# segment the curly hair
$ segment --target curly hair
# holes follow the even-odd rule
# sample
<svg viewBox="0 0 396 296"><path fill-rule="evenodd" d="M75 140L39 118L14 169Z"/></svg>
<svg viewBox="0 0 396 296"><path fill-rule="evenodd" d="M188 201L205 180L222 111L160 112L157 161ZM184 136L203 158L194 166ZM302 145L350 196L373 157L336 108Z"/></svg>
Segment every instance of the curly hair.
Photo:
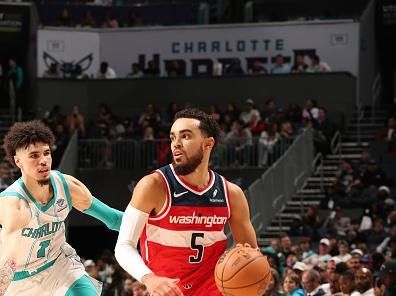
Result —
<svg viewBox="0 0 396 296"><path fill-rule="evenodd" d="M199 128L205 135L209 137L213 137L215 141L215 146L220 136L220 128L217 122L213 117L201 110L194 108L188 108L180 111L176 113L174 119L175 121L180 118L188 118L197 119L200 123Z"/></svg>
<svg viewBox="0 0 396 296"><path fill-rule="evenodd" d="M30 144L35 144L41 142L47 144L51 147L55 143L55 138L52 132L45 124L38 120L31 120L33 121L22 122L18 122L13 125L5 136L4 139L4 148L7 156L11 163L14 163L14 157L16 154L16 150L22 148L26 149Z"/></svg>

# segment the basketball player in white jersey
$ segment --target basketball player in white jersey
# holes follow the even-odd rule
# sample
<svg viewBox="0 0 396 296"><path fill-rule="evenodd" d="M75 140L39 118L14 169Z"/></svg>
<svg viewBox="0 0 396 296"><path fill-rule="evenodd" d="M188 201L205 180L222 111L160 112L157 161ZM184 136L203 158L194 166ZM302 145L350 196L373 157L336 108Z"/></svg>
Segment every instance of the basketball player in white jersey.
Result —
<svg viewBox="0 0 396 296"><path fill-rule="evenodd" d="M93 197L85 185L75 178L52 170L51 147L55 139L49 128L39 121L15 123L4 138L4 145L7 155L21 171L21 178L15 182L0 194L0 224L2 224L0 254L0 295L16 296L95 296L101 294L101 284L88 276L74 249L66 243L64 221L73 207L100 220L113 230L119 230L122 218L122 212L109 207Z"/></svg>
<svg viewBox="0 0 396 296"><path fill-rule="evenodd" d="M218 259L226 249L227 239L224 233L224 226L228 221L235 243L248 244L257 249L256 234L250 221L248 205L243 192L238 186L229 182L223 177L208 168L210 155L218 139L219 129L217 122L207 114L197 109L186 109L177 113L170 134L173 162L142 178L137 185L124 215L115 251L116 258L122 267L135 278L145 284L151 295L159 296L176 295L217 296L221 295L215 284L214 277L214 270ZM141 256L137 250L137 243L140 238Z"/></svg>

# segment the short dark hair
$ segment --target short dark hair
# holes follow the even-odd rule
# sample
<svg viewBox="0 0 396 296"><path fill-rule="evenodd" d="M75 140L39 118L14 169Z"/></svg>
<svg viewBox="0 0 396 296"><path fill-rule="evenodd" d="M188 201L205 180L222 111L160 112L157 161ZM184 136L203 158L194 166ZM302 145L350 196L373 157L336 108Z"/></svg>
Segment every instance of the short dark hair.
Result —
<svg viewBox="0 0 396 296"><path fill-rule="evenodd" d="M216 145L219 138L220 132L220 128L217 122L213 117L201 110L194 108L188 108L177 112L175 115L174 119L175 121L180 118L189 118L196 119L200 122L199 127L199 128L203 133L209 137L213 137L215 141L215 145Z"/></svg>
<svg viewBox="0 0 396 296"><path fill-rule="evenodd" d="M55 138L51 130L42 122L38 120L31 120L33 121L22 122L18 122L13 125L5 136L4 139L4 147L6 154L11 163L14 163L14 157L17 149L23 148L27 148L30 144L34 144L40 142L47 144L51 147L55 140Z"/></svg>

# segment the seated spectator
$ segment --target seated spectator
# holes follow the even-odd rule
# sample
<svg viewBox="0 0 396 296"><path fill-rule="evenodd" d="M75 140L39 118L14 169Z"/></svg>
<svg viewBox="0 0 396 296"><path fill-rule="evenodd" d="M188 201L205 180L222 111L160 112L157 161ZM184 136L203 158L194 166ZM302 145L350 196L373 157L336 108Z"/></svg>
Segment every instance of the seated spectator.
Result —
<svg viewBox="0 0 396 296"><path fill-rule="evenodd" d="M261 167L265 167L273 162L275 157L274 152L275 154L275 147L278 142L280 138L280 136L278 132L278 125L275 123L269 126L267 131L264 130L260 135L260 137L258 143L258 166Z"/></svg>
<svg viewBox="0 0 396 296"><path fill-rule="evenodd" d="M315 270L310 269L312 270L307 270L302 274L302 278L301 282L305 292L306 292L306 295L311 296L323 296L325 295L325 291L320 287L321 279L320 274Z"/></svg>
<svg viewBox="0 0 396 296"><path fill-rule="evenodd" d="M143 24L143 20L142 19L137 11L131 8L128 12L128 16L127 23L125 24L127 27L131 27L140 26Z"/></svg>
<svg viewBox="0 0 396 296"><path fill-rule="evenodd" d="M144 75L148 77L159 77L160 75L160 71L157 64L153 61L151 60L149 61L148 62L147 67L144 71Z"/></svg>
<svg viewBox="0 0 396 296"><path fill-rule="evenodd" d="M92 15L91 10L88 9L84 11L84 15L80 25L85 28L92 28L96 26L96 23Z"/></svg>
<svg viewBox="0 0 396 296"><path fill-rule="evenodd" d="M126 78L142 78L144 75L141 69L141 66L137 63L133 63L131 66L131 72L127 74Z"/></svg>
<svg viewBox="0 0 396 296"><path fill-rule="evenodd" d="M303 222L307 235L311 237L312 239L317 241L319 238L319 230L323 222L320 217L319 214L318 208L314 206L310 206L309 208L308 206L304 219L303 217Z"/></svg>
<svg viewBox="0 0 396 296"><path fill-rule="evenodd" d="M12 177L11 169L9 165L5 162L1 162L0 165L0 192L1 192L13 183L14 181Z"/></svg>
<svg viewBox="0 0 396 296"><path fill-rule="evenodd" d="M250 148L252 148L252 135L249 129L244 126L243 122L239 121L234 121L230 130L225 137L224 142L229 145L228 148L231 149L230 155L236 158L233 159L234 165L240 165L238 164L246 165L249 159L250 153Z"/></svg>
<svg viewBox="0 0 396 296"><path fill-rule="evenodd" d="M133 285L135 281L132 277L127 277L124 282L123 289L121 293L121 296L134 296Z"/></svg>
<svg viewBox="0 0 396 296"><path fill-rule="evenodd" d="M214 105L209 105L208 110L208 112L207 113L218 122L222 121L221 120L221 115L219 111L218 112L218 108Z"/></svg>
<svg viewBox="0 0 396 296"><path fill-rule="evenodd" d="M320 59L318 55L313 55L311 58L310 66L307 68L307 72L315 73L330 72L331 70L330 66L327 63L320 61Z"/></svg>
<svg viewBox="0 0 396 296"><path fill-rule="evenodd" d="M244 73L243 68L242 70L241 64L239 59L234 59L226 68L224 72L225 75L243 75Z"/></svg>
<svg viewBox="0 0 396 296"><path fill-rule="evenodd" d="M244 125L248 125L251 121L253 113L256 113L256 115L259 111L255 108L254 107L254 101L251 99L247 99L245 102L244 109L240 114L239 118L242 122Z"/></svg>
<svg viewBox="0 0 396 296"><path fill-rule="evenodd" d="M341 207L336 207L334 211L330 213L330 220L328 224L328 228L336 232L338 236L345 237L347 233L351 228L351 221L350 217L346 216L345 215Z"/></svg>
<svg viewBox="0 0 396 296"><path fill-rule="evenodd" d="M183 70L181 65L179 61L177 60L172 60L168 67L167 68L167 76L169 77L173 77L173 78L177 77L181 77L185 76L184 70Z"/></svg>
<svg viewBox="0 0 396 296"><path fill-rule="evenodd" d="M55 142L52 148L53 165L56 169L59 164L66 148L69 140L69 136L66 131L64 125L60 123L58 123L55 128L54 134L55 136Z"/></svg>
<svg viewBox="0 0 396 296"><path fill-rule="evenodd" d="M373 228L368 230L364 231L364 235L366 236L366 241L368 246L369 252L373 252L376 251L377 246L379 246L383 241L386 238L387 234L384 228L384 221L380 218L376 218L373 224Z"/></svg>
<svg viewBox="0 0 396 296"><path fill-rule="evenodd" d="M85 137L86 133L85 123L85 119L83 115L80 112L78 106L74 105L72 108L72 112L68 116L66 121L66 125L70 135L72 135L76 129L81 137Z"/></svg>
<svg viewBox="0 0 396 296"><path fill-rule="evenodd" d="M107 14L105 17L105 19L102 25L102 28L118 28L119 26L117 19L112 15L111 14Z"/></svg>
<svg viewBox="0 0 396 296"><path fill-rule="evenodd" d="M374 296L373 279L372 273L369 269L362 267L357 270L356 271L355 277L356 289L360 294L362 296Z"/></svg>
<svg viewBox="0 0 396 296"><path fill-rule="evenodd" d="M312 241L310 237L308 236L303 236L300 241L300 246L302 250L302 256L301 258L303 263L304 263L310 268L311 268L315 265L311 261L312 258L316 258L314 257L318 255L313 251L312 246Z"/></svg>
<svg viewBox="0 0 396 296"><path fill-rule="evenodd" d="M280 283L280 278L279 274L276 269L272 268L271 267L271 272L272 276L270 282L269 282L263 295L264 296L284 296L283 290L282 292L280 288L281 281Z"/></svg>
<svg viewBox="0 0 396 296"><path fill-rule="evenodd" d="M278 54L275 59L275 65L271 70L271 74L286 74L291 72L290 66L286 64L284 64L284 58L282 55Z"/></svg>
<svg viewBox="0 0 396 296"><path fill-rule="evenodd" d="M260 112L257 110L252 110L251 115L250 121L248 123L248 127L250 130L252 134L252 136L256 137L261 135L261 133L265 130L265 126L263 121L261 119Z"/></svg>
<svg viewBox="0 0 396 296"><path fill-rule="evenodd" d="M146 110L140 115L138 122L138 123L142 128L144 125L144 121L146 121L150 127L156 128L160 125L161 119L161 117L159 113L156 109L154 105L150 103L146 106Z"/></svg>
<svg viewBox="0 0 396 296"><path fill-rule="evenodd" d="M329 296L343 296L345 295L341 292L340 283L340 278L343 273L348 270L346 263L342 262L336 264L334 272L333 271L329 277L329 288L330 292Z"/></svg>
<svg viewBox="0 0 396 296"><path fill-rule="evenodd" d="M293 273L286 276L283 282L283 289L286 293L286 295L291 296L305 296L304 290L301 287L301 281L298 275L294 273Z"/></svg>
<svg viewBox="0 0 396 296"><path fill-rule="evenodd" d="M100 65L100 68L97 73L96 76L97 79L113 79L117 78L116 72L111 68L107 62L103 61Z"/></svg>
<svg viewBox="0 0 396 296"><path fill-rule="evenodd" d="M302 117L313 121L314 126L315 126L319 116L319 109L317 108L317 104L315 100L310 98L305 101L305 106L302 112Z"/></svg>
<svg viewBox="0 0 396 296"><path fill-rule="evenodd" d="M98 270L95 263L92 259L89 259L85 260L83 264L84 264L85 270L89 276L97 280L100 280L100 278Z"/></svg>
<svg viewBox="0 0 396 296"><path fill-rule="evenodd" d="M61 13L61 14L57 19L56 24L57 26L68 27L72 27L74 26L74 22L71 15L70 14L69 10L66 8L64 8Z"/></svg>
<svg viewBox="0 0 396 296"><path fill-rule="evenodd" d="M375 159L370 159L367 168L366 172L364 172L362 177L361 178L361 182L363 186L367 188L368 187L373 186L378 187L386 183L385 180L385 176L384 174L379 167Z"/></svg>
<svg viewBox="0 0 396 296"><path fill-rule="evenodd" d="M42 76L44 78L60 78L62 77L58 67L58 64L56 63L51 63L49 68L46 70L44 72Z"/></svg>
<svg viewBox="0 0 396 296"><path fill-rule="evenodd" d="M339 279L339 283L341 292L345 295L352 296L360 296L360 293L356 291L355 279L355 275L353 271L348 270L341 274L341 275Z"/></svg>
<svg viewBox="0 0 396 296"><path fill-rule="evenodd" d="M322 238L319 243L319 252L316 256L312 256L311 263L312 265L323 264L327 264L327 263L331 258L332 257L329 253L330 249L330 240L326 238Z"/></svg>
<svg viewBox="0 0 396 296"><path fill-rule="evenodd" d="M132 284L133 296L147 296L147 292L148 293L145 285L137 281L136 281Z"/></svg>
<svg viewBox="0 0 396 296"><path fill-rule="evenodd" d="M297 55L295 61L295 62L291 69L292 73L301 73L306 72L306 71L308 67L304 60L304 56L302 55Z"/></svg>
<svg viewBox="0 0 396 296"><path fill-rule="evenodd" d="M336 256L335 257L339 259L342 262L346 262L353 257L349 253L349 246L348 242L344 240L340 240L338 243L338 253L340 253Z"/></svg>
<svg viewBox="0 0 396 296"><path fill-rule="evenodd" d="M339 206L339 204L341 197L338 192L337 192L334 184L330 185L325 188L325 198L323 198L320 202L320 208L323 209L333 210L335 207Z"/></svg>
<svg viewBox="0 0 396 296"><path fill-rule="evenodd" d="M259 60L255 60L253 63L252 67L249 72L249 74L254 74L258 75L263 74L267 74L268 72L267 70Z"/></svg>
<svg viewBox="0 0 396 296"><path fill-rule="evenodd" d="M269 99L267 100L266 100L263 112L262 111L262 116L264 120L265 124L269 124L275 122L275 120L277 112L276 104L274 99Z"/></svg>
<svg viewBox="0 0 396 296"><path fill-rule="evenodd" d="M281 122L279 134L281 139L285 140L289 139L289 140L293 137L294 133L291 123L288 121L284 121L282 124Z"/></svg>
<svg viewBox="0 0 396 296"><path fill-rule="evenodd" d="M89 79L89 77L87 73L83 71L81 65L76 65L74 69L71 74L71 78L74 79Z"/></svg>

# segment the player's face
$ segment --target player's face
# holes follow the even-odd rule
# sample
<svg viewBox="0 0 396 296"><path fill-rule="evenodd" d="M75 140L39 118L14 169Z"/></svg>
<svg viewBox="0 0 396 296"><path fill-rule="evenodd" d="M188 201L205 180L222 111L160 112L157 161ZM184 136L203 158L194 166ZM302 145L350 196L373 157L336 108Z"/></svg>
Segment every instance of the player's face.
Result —
<svg viewBox="0 0 396 296"><path fill-rule="evenodd" d="M207 144L210 138L204 137L204 136L199 128L200 121L196 119L186 118L181 118L176 120L172 126L170 134L171 146L173 161L172 163L177 174L182 175L187 175L195 171L196 169L202 162L204 154L204 150L205 144Z"/></svg>
<svg viewBox="0 0 396 296"><path fill-rule="evenodd" d="M26 149L23 147L17 150L14 158L16 165L20 168L22 173L25 177L34 179L41 185L45 185L49 184L49 180L52 162L51 152L49 145L44 143L39 142L34 144L30 144Z"/></svg>

